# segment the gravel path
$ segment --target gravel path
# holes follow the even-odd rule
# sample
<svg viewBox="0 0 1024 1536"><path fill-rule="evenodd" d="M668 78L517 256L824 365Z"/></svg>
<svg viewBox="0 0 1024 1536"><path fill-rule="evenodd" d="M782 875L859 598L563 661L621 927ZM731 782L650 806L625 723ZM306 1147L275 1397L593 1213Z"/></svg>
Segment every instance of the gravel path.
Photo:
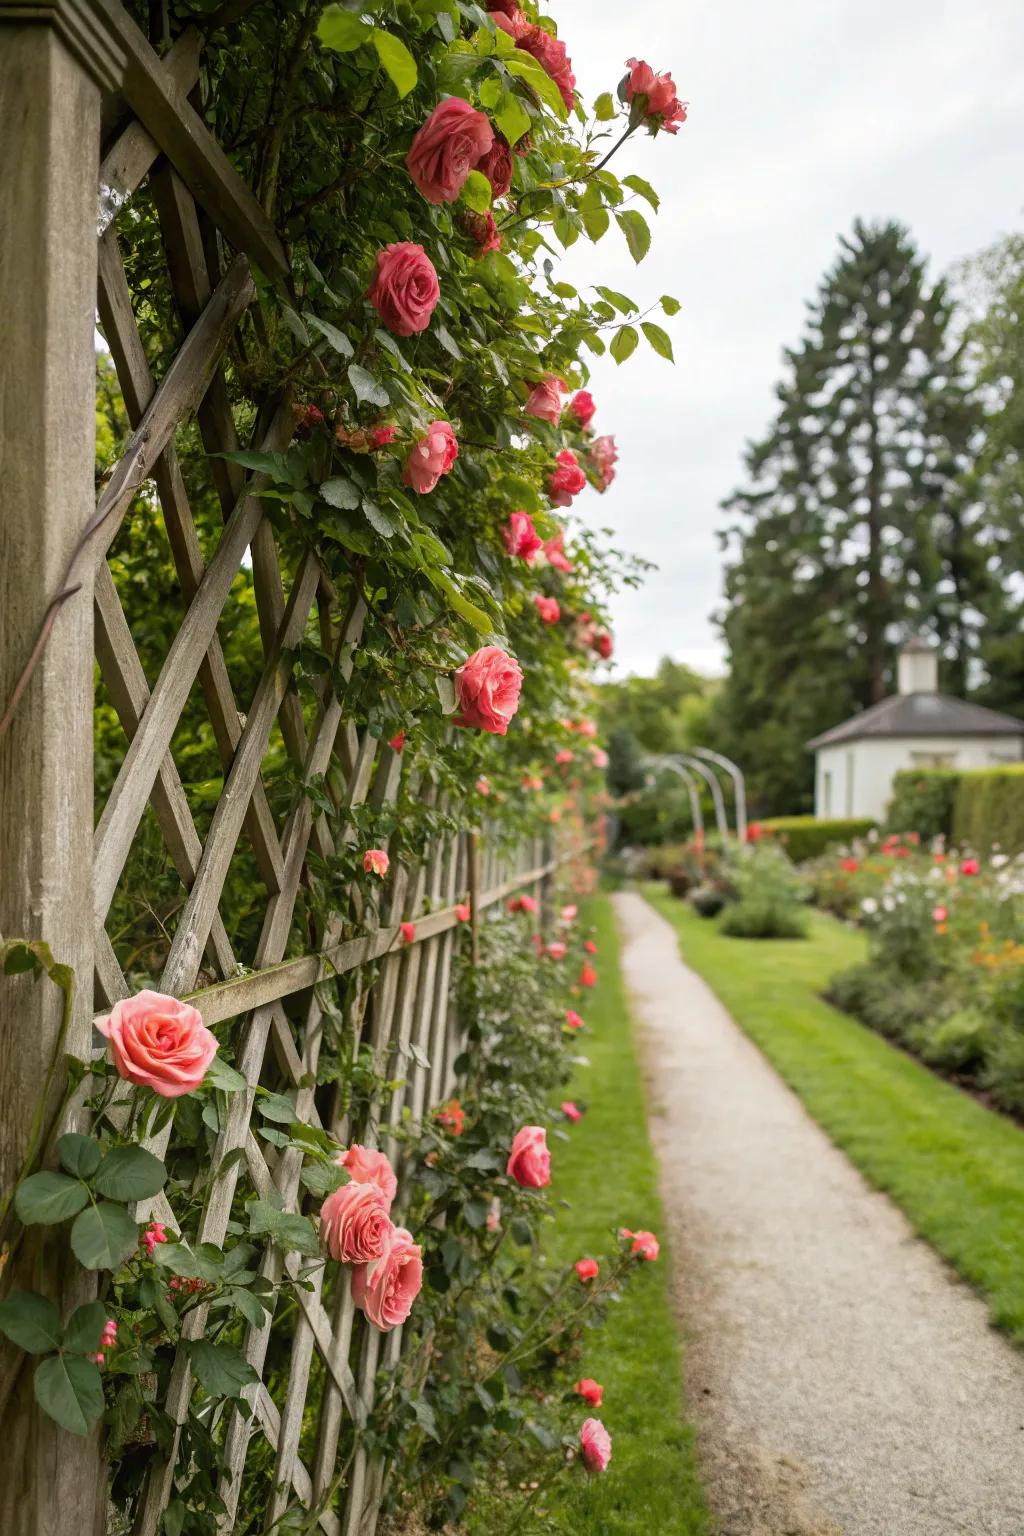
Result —
<svg viewBox="0 0 1024 1536"><path fill-rule="evenodd" d="M701 980L681 963L673 930L640 896L623 892L614 899L624 941L623 968L640 1027L674 1266L674 1290L686 1342L688 1413L697 1425L705 1484L723 1536L1024 1536L1024 1359L988 1327L984 1306L912 1232L901 1212L866 1183L822 1132Z"/></svg>

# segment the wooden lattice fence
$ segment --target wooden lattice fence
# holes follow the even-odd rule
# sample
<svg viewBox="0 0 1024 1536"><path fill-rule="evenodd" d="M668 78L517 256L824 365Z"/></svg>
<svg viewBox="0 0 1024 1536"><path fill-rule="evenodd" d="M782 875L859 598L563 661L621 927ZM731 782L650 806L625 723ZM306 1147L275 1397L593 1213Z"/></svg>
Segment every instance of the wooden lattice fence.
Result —
<svg viewBox="0 0 1024 1536"><path fill-rule="evenodd" d="M294 795L284 815L271 805L260 771L275 733L303 782L329 772L344 805L383 807L399 793L403 755L347 721L337 686L324 682L311 713L295 687L296 652L310 624L338 663L335 684L348 678L361 639L362 604L332 627L330 592L313 553L284 569L257 476L222 458L210 459L224 522L211 558L204 560L175 436L194 415L208 455L240 448L224 359L255 293L254 270L287 292L289 263L275 230L188 100L198 78L202 37L187 31L162 60L116 0L31 5L3 3L0 19L0 121L17 126L26 151L0 202L2 298L7 351L2 422L8 507L3 516L4 699L37 636L41 658L0 747L4 870L0 933L46 939L79 976L68 1046L87 1054L91 1017L130 992L106 925L148 807L182 885L182 906L164 956L159 989L192 999L208 1024L237 1020L238 1066L250 1087L229 1097L198 1241L223 1244L239 1180L293 1212L303 1208L302 1151L261 1141L254 1112L256 1085L292 1098L296 1122L320 1127L315 1091L326 987L337 977L362 970L348 1024L403 1081L360 1125L349 1125L343 1104L327 1128L343 1142L354 1133L395 1153L391 1131L406 1109L415 1120L450 1091L460 1032L448 1001L455 945L474 942L478 919L515 889L544 894L554 860L539 838L509 857L467 832L439 834L422 862L396 864L384 912L361 911L363 936L344 938L343 914L360 908L354 889L302 954L294 954L293 917L310 859L331 856L331 831L308 795ZM262 1383L247 1391L252 1415L234 1410L227 1426L222 1529L231 1531L253 1444L263 1436L275 1456L267 1529L296 1497L330 1536L364 1536L375 1528L385 1468L366 1456L357 1433L372 1410L376 1369L401 1351L401 1329L383 1339L356 1314L346 1280L325 1297L323 1268L312 1264L290 1340L283 1398ZM62 1536L106 1527L98 1439L73 1444L35 1411L13 1364L5 1358L5 1393L17 1476L0 1500L2 1529ZM154 484L185 611L151 687L106 556L145 483ZM3 1174L8 1187L28 1144L28 1117L61 1039L54 1003L17 977L4 981ZM149 177L182 336L173 360L155 379L140 337L118 238L118 210ZM133 431L91 510L92 278L99 316ZM197 681L222 761L223 783L208 827L199 835L171 743ZM250 565L263 649L262 676L242 715L218 627L237 574ZM90 848L92 707L90 596L96 659L128 743ZM240 953L219 906L238 846L250 848L261 885L262 925L252 953ZM133 1536L157 1536L181 1468L177 1436L147 1474ZM287 399L271 400L258 415L252 445L270 450L286 445L294 424ZM194 1387L186 1347L178 1349L164 1410L180 1428ZM258 1263L272 1282L309 1264L266 1239ZM244 1355L261 1374L276 1325L272 1316L245 1334ZM179 1226L163 1195L137 1213ZM202 1305L187 1316L185 1341L201 1335L208 1314ZM343 1495L336 1501L341 1441L347 1446ZM403 942L398 924L415 918L415 941ZM168 1124L150 1144L159 1154L173 1131ZM460 925L456 904L470 901L472 922Z"/></svg>

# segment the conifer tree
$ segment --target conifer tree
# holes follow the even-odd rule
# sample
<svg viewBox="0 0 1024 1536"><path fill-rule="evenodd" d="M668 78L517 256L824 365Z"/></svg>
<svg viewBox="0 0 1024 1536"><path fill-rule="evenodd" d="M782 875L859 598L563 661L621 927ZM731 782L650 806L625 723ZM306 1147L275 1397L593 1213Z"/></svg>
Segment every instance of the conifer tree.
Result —
<svg viewBox="0 0 1024 1536"><path fill-rule="evenodd" d="M723 539L730 554L722 622L732 670L714 713L718 734L752 771L761 810L796 810L808 806L813 770L805 739L887 695L894 649L911 632L931 632L943 643L951 663L946 682L963 689L985 567L977 545L977 511L962 483L978 421L976 404L964 381L961 354L949 335L950 304L942 282L929 287L922 260L906 230L894 223L872 226L856 223L809 309L800 345L786 351L777 413L767 435L746 452L749 483L723 504L736 520Z"/></svg>

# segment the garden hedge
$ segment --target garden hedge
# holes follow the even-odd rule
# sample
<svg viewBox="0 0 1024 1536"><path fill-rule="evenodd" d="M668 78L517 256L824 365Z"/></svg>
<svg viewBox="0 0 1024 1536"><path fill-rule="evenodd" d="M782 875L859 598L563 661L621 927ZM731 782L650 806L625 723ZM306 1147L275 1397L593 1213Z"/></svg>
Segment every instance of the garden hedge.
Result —
<svg viewBox="0 0 1024 1536"><path fill-rule="evenodd" d="M849 818L821 819L807 815L773 818L757 823L763 833L770 834L785 845L786 850L795 863L817 856L831 845L849 842L855 838L866 836L877 825L869 818Z"/></svg>
<svg viewBox="0 0 1024 1536"><path fill-rule="evenodd" d="M894 795L888 818L888 829L895 831L916 831L927 838L941 835L985 853L997 843L1004 852L1015 853L1024 850L1024 764L987 769L962 771L940 770L919 770L897 774L894 783Z"/></svg>

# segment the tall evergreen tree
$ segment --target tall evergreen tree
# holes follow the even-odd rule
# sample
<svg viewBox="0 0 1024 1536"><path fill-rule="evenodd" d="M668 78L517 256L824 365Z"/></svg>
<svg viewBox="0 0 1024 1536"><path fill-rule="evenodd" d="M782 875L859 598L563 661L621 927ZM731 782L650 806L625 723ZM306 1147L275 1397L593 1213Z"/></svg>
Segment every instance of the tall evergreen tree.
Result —
<svg viewBox="0 0 1024 1536"><path fill-rule="evenodd" d="M747 449L748 484L723 505L737 519L722 538L733 558L727 570L723 626L732 669L713 716L719 738L750 767L761 810L797 809L810 802L811 763L802 745L809 735L886 696L894 647L910 631L931 630L945 646L952 686L963 687L976 627L978 591L985 585L985 564L976 547L976 511L962 484L979 418L949 329L950 307L943 283L928 286L922 261L905 229L894 223L869 227L858 221L810 307L804 337L785 357L786 373L777 390L779 408L767 436Z"/></svg>

